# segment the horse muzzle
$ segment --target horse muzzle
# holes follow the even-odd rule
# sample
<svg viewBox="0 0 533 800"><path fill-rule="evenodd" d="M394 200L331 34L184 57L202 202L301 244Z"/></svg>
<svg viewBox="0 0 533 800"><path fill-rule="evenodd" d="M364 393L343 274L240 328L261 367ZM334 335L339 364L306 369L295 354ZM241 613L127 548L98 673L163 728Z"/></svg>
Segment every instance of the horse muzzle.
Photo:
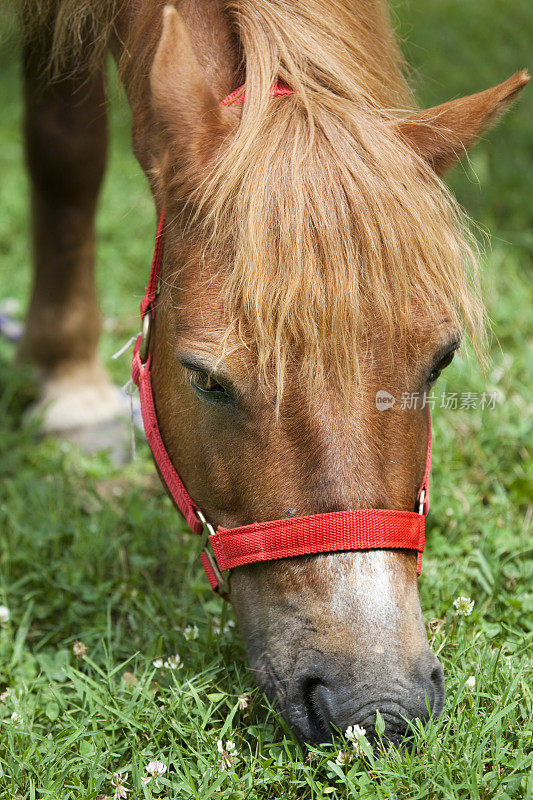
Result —
<svg viewBox="0 0 533 800"><path fill-rule="evenodd" d="M292 728L300 740L316 744L330 742L337 733L343 733L351 726L359 725L372 745L376 740L376 713L378 709L385 724L384 739L399 745L407 737L413 721L427 722L430 717L438 717L442 711L444 696L444 680L442 667L436 657L428 650L408 675L386 663L361 666L348 665L342 666L343 659L317 659L299 666L290 685L282 710Z"/></svg>
<svg viewBox="0 0 533 800"><path fill-rule="evenodd" d="M375 741L376 710L380 712L385 724L384 737L398 743L407 735L413 720L426 721L441 714L444 697L443 669L429 646L419 602L415 556L406 552L360 551L312 556L238 568L232 574L231 596L255 678L301 741L312 743L329 742L352 725L364 727L368 741Z"/></svg>

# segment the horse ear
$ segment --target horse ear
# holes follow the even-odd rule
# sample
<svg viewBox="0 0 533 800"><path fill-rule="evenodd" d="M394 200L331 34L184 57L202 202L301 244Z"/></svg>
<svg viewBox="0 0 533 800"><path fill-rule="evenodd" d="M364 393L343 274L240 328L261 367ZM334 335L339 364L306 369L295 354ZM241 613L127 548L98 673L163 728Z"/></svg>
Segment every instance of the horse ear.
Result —
<svg viewBox="0 0 533 800"><path fill-rule="evenodd" d="M188 156L191 166L200 168L209 162L222 137L228 133L218 102L195 55L188 30L180 13L173 6L165 5L163 12L163 27L151 69L150 80L153 108L164 135L179 147L180 155Z"/></svg>
<svg viewBox="0 0 533 800"><path fill-rule="evenodd" d="M397 123L400 134L432 167L440 175L457 162L466 151L507 109L530 79L526 70L521 70L504 82L487 90L448 102L418 113Z"/></svg>

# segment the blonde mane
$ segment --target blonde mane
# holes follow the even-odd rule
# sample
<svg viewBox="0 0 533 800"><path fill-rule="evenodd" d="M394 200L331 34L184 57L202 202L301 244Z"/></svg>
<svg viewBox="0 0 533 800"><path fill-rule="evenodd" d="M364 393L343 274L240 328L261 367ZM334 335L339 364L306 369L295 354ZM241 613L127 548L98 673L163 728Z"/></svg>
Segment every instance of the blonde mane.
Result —
<svg viewBox="0 0 533 800"><path fill-rule="evenodd" d="M387 19L379 3L359 2L361 13L354 14L354 3L347 0L311 0L292 6L280 0L234 0L228 4L242 42L246 66L246 98L238 131L197 196L204 218L205 234L213 250L233 254L224 289L230 329L237 331L242 342L255 350L261 375L282 393L289 362L296 362L302 381L315 387L325 380L334 380L347 393L359 380L358 352L368 333L378 326L389 342L408 339L421 308L450 319L450 323L465 329L478 350L483 339L483 311L477 292L475 247L460 209L440 180L397 133L395 122L412 108L412 99L402 73L402 63ZM279 79L295 91L291 96L271 99L269 90Z"/></svg>

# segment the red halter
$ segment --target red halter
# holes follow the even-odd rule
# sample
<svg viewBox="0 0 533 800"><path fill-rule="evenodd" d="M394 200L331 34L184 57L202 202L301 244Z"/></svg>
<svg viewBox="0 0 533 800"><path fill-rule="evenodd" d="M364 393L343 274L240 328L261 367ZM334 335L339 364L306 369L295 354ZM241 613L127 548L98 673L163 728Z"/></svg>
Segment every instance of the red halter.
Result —
<svg viewBox="0 0 533 800"><path fill-rule="evenodd" d="M417 568L419 575L425 539L425 520L429 507L429 481L431 462L431 427L428 407L428 443L425 473L417 497L419 512L384 509L367 509L335 512L255 523L230 529L218 527L216 532L188 493L171 461L162 439L156 415L151 382L151 358L149 347L151 321L154 316L163 251L165 214L163 210L159 220L149 282L141 304L142 332L135 343L132 366L132 378L139 390L142 418L148 442L164 482L173 500L184 516L192 532L204 537L201 559L211 587L224 595L228 590L228 581L222 573L233 568L247 564L302 555L339 551L382 549L405 549L418 551ZM226 106L244 102L244 91L241 87L222 101L221 105ZM290 90L282 86L273 88L272 96L289 95Z"/></svg>

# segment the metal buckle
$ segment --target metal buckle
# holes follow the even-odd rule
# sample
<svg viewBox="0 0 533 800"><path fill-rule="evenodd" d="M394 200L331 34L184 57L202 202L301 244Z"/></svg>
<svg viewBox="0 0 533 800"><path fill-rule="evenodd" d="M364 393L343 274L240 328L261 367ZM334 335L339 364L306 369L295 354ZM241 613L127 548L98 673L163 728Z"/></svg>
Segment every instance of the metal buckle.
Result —
<svg viewBox="0 0 533 800"><path fill-rule="evenodd" d="M424 506L426 494L426 490L422 488L422 490L419 497L419 513L420 515L424 515Z"/></svg>
<svg viewBox="0 0 533 800"><path fill-rule="evenodd" d="M209 536L215 534L215 530L211 523L205 517L200 509L196 509L195 513L203 526L203 530L201 537L202 552L206 557L218 583L217 590L221 595L229 595L229 571L222 573L218 566L214 554L210 548Z"/></svg>
<svg viewBox="0 0 533 800"><path fill-rule="evenodd" d="M141 342L140 340L139 356L142 364L144 364L148 358L151 330L152 315L150 307L146 311L142 319Z"/></svg>

